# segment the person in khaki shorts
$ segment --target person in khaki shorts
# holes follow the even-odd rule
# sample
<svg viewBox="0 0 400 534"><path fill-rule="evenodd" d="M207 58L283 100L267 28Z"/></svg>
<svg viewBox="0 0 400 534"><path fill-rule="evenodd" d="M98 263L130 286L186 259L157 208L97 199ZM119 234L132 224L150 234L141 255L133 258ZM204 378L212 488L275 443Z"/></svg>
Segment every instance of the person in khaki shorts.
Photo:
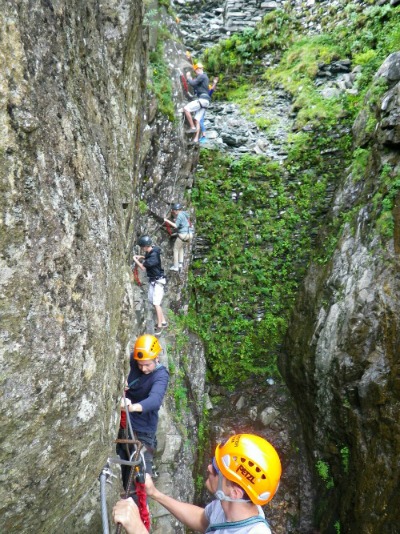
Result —
<svg viewBox="0 0 400 534"><path fill-rule="evenodd" d="M164 219L164 222L166 222L177 229L177 236L174 245L174 265L169 269L177 272L182 269L184 256L184 244L189 243L193 238L194 232L188 214L182 209L182 205L179 203L174 203L171 210L174 220L174 222L168 219Z"/></svg>
<svg viewBox="0 0 400 534"><path fill-rule="evenodd" d="M164 494L155 487L150 476L146 475L145 487L147 495L165 508L191 531L220 534L271 534L271 530L261 507L271 501L278 489L281 475L281 464L277 451L265 438L252 434L238 434L230 437L224 444L217 445L214 457L208 465L206 485L207 490L216 498L204 508L177 500ZM120 522L128 534L146 534L137 507L131 498L118 501L113 510L113 518L116 523Z"/></svg>

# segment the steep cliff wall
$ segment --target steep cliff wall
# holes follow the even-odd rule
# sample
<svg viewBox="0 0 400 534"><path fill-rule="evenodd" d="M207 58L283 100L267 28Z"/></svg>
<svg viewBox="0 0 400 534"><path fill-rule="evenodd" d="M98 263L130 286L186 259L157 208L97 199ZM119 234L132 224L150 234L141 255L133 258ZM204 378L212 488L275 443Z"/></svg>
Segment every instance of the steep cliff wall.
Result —
<svg viewBox="0 0 400 534"><path fill-rule="evenodd" d="M139 135L138 120L142 114L146 58L146 37L142 29L142 1L100 4L89 2L2 3L1 146L2 213L1 226L2 274L1 283L2 333L2 385L6 400L2 415L2 436L4 449L2 484L2 531L52 532L62 524L71 532L73 523L90 523L95 508L86 496L95 483L115 431L116 415L112 390L117 390L122 378L115 368L122 365L123 351L133 326L132 314L133 298L126 263L133 220L125 217L135 197L137 175L135 147Z"/></svg>
<svg viewBox="0 0 400 534"><path fill-rule="evenodd" d="M315 465L321 477L314 483L321 488L316 520L323 532L332 532L335 524L346 532L378 532L393 533L398 531L399 453L400 390L399 385L400 310L399 262L400 241L399 192L400 159L399 154L399 123L400 53L390 55L377 74L374 85L387 88L378 98L373 89L367 94L364 108L353 127L355 146L369 157L361 175L344 170L343 183L334 201L333 220L344 213L348 214L332 261L325 266L313 265L308 272L289 331L286 356L281 361L283 372L294 397L301 400L298 405L306 438L310 463ZM371 117L375 126L371 130Z"/></svg>
<svg viewBox="0 0 400 534"><path fill-rule="evenodd" d="M141 289L133 285L128 274L132 246L138 234L145 230L152 231L160 223L143 216L140 221L139 203L146 195L146 202L160 194L166 202L183 194L193 158L184 151L182 126L157 112L157 105L147 88L148 32L141 0L103 2L92 1L1 2L1 148L1 301L2 391L6 401L2 413L2 455L1 528L3 532L53 532L60 527L67 532L101 531L98 476L113 447L118 417L117 403L126 370L127 347L133 338L154 325ZM183 444L174 442L173 424L167 426L172 445L167 443L167 463ZM179 97L179 74L175 74L175 99ZM160 181L167 190L160 193Z"/></svg>

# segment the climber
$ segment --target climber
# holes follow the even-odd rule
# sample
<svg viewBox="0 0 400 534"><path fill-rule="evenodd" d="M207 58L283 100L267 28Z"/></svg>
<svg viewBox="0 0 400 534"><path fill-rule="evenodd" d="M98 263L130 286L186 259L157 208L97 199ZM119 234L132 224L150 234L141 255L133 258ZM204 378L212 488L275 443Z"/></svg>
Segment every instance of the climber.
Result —
<svg viewBox="0 0 400 534"><path fill-rule="evenodd" d="M132 431L136 434L135 439L139 440L146 448L144 455L146 473L152 474L152 459L157 445L156 436L158 421L158 412L162 403L169 381L169 371L159 363L159 358L162 348L157 338L149 334L144 334L137 339L130 357L130 369L125 388L125 397L121 402L121 419L118 439L133 439L133 435L128 437L129 424L127 426L125 407L128 409ZM124 460L129 460L126 444L117 443L116 453ZM129 466L121 465L123 486L126 491L130 468Z"/></svg>
<svg viewBox="0 0 400 534"><path fill-rule="evenodd" d="M174 222L168 219L164 218L164 222L176 228L178 233L174 245L174 265L169 269L177 272L182 269L183 265L184 249L183 251L184 243L189 243L193 239L194 231L188 214L182 209L182 206L179 202L172 205L171 213L174 219Z"/></svg>
<svg viewBox="0 0 400 534"><path fill-rule="evenodd" d="M208 107L210 102L209 87L209 80L202 64L198 63L199 64L192 66L196 73L196 78L192 78L190 71L186 75L188 83L193 87L195 94L197 98L184 106L183 110L189 124L190 128L186 133L195 133L192 143L197 143L199 139L200 129L200 121L204 115L205 111ZM195 113L193 121L192 113Z"/></svg>
<svg viewBox="0 0 400 534"><path fill-rule="evenodd" d="M133 260L135 263L141 270L146 272L149 281L148 298L149 302L154 305L157 317L157 326L154 333L156 335L161 334L163 328L167 328L168 324L165 318L161 305L164 293L164 287L166 283L166 279L161 264L161 251L160 247L153 245L150 237L146 235L141 237L138 242L139 246L145 251L145 256L141 255L134 255Z"/></svg>
<svg viewBox="0 0 400 534"><path fill-rule="evenodd" d="M203 116L200 121L200 140L198 141L202 142L206 140L206 136L205 131L206 131L205 124L205 114L204 112ZM213 79L213 83L214 84L210 85L209 84L208 93L211 99L211 97L215 90L219 79L220 78L216 77Z"/></svg>
<svg viewBox="0 0 400 534"><path fill-rule="evenodd" d="M270 501L277 491L281 474L281 462L275 449L267 440L252 434L239 434L230 437L223 445L218 445L213 459L208 466L207 473L206 487L216 498L204 509L195 505L178 501L156 489L150 476L146 476L145 484L147 495L163 506L190 530L202 532L214 532L218 534L252 534L272 534L261 507ZM138 519L132 502L129 500L119 501L114 508L114 515L118 515L120 521L128 534L141 534L141 523Z"/></svg>

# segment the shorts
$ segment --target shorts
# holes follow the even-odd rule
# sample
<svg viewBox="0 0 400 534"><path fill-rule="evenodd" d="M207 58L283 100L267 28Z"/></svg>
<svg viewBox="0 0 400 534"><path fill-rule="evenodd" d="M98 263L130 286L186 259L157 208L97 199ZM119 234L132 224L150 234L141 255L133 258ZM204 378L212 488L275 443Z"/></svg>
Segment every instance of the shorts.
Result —
<svg viewBox="0 0 400 534"><path fill-rule="evenodd" d="M198 99L188 103L184 108L186 110L192 113L195 113L194 118L195 120L200 122L200 121L204 116L206 108L208 108L210 103L210 101L206 99Z"/></svg>
<svg viewBox="0 0 400 534"><path fill-rule="evenodd" d="M166 283L166 278L161 278L158 280L153 282L149 282L148 297L149 302L154 305L157 306L161 305L162 300L164 295L164 286Z"/></svg>

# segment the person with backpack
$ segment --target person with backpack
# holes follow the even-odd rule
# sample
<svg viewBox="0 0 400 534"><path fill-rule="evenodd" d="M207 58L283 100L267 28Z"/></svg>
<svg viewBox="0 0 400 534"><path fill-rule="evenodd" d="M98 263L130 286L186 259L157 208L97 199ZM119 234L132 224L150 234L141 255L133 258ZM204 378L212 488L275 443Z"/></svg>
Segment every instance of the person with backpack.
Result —
<svg viewBox="0 0 400 534"><path fill-rule="evenodd" d="M194 232L188 213L184 211L182 206L179 202L172 205L171 212L175 222L165 218L164 221L173 227L177 229L177 236L175 240L173 252L174 259L174 263L170 270L179 272L182 269L184 256L184 243L190 243L193 238Z"/></svg>
<svg viewBox="0 0 400 534"><path fill-rule="evenodd" d="M149 302L154 305L157 318L157 326L154 333L157 335L161 334L163 328L167 327L168 325L162 309L161 304L164 294L164 287L166 283L165 275L161 263L161 251L160 247L153 245L150 237L146 235L139 237L138 245L144 250L145 255L134 255L133 260L138 267L143 271L146 271L149 283L148 296Z"/></svg>
<svg viewBox="0 0 400 534"><path fill-rule="evenodd" d="M221 534L272 534L261 507L269 502L274 496L278 488L281 475L281 464L277 451L265 438L252 434L238 434L230 437L225 443L216 446L214 458L207 467L206 489L216 498L204 508L192 504L180 502L156 489L150 476L146 476L145 486L147 495L165 508L191 531ZM114 522L117 516L128 534L141 534L141 522L137 517L134 503L128 499L117 503L113 510Z"/></svg>
<svg viewBox="0 0 400 534"><path fill-rule="evenodd" d="M152 460L157 445L156 434L158 423L158 413L168 386L169 378L169 371L159 362L159 356L162 350L159 340L155 336L148 334L144 334L137 339L130 355L130 371L127 379L124 396L121 402L121 412L120 429L118 435L118 439L132 439L139 440L145 447L144 457L146 473L152 474ZM133 445L129 445L129 455L126 444L117 443L116 451L122 460L129 460ZM126 490L131 466L121 465L122 480L124 489ZM129 424L126 415L126 409L129 414ZM130 435L133 430L134 436Z"/></svg>

